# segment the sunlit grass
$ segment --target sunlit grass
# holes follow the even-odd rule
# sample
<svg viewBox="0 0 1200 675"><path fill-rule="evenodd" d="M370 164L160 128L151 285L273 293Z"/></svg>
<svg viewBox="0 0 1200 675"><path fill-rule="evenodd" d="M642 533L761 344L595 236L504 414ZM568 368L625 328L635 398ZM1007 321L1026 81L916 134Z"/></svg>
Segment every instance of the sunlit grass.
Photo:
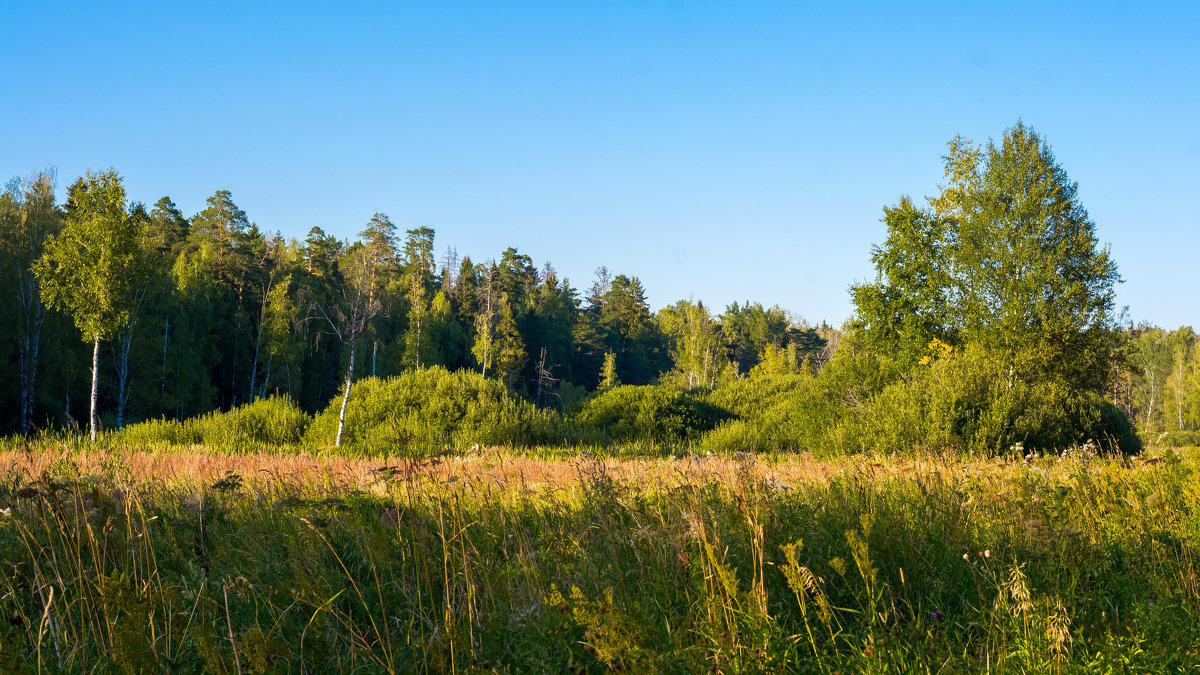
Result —
<svg viewBox="0 0 1200 675"><path fill-rule="evenodd" d="M1200 596L1196 566L1200 458L1192 451L1137 459L1091 457L984 459L947 455L815 459L810 456L552 457L485 449L450 456L373 458L202 447L143 450L46 441L34 447L7 446L0 461L0 671L383 672L703 672L1176 672L1200 667Z"/></svg>

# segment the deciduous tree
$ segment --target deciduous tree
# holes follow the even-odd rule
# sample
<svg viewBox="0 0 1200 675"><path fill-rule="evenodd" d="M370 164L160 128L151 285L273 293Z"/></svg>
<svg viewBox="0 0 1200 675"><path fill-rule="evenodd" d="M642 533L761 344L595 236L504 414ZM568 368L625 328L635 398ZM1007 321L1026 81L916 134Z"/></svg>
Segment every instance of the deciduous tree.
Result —
<svg viewBox="0 0 1200 675"><path fill-rule="evenodd" d="M96 440L99 422L97 409L100 343L129 319L131 290L138 284L140 268L136 261L139 252L137 222L126 210L126 195L122 180L115 170L89 173L69 188L66 224L62 231L47 241L44 253L35 266L47 304L69 313L85 340L93 345L90 426L91 440Z"/></svg>

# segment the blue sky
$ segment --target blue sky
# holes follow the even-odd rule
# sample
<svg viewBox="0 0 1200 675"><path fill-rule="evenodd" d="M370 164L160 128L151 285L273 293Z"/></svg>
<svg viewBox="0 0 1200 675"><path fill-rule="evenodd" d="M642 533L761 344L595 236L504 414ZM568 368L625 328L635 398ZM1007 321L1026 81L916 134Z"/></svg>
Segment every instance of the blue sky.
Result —
<svg viewBox="0 0 1200 675"><path fill-rule="evenodd" d="M0 51L0 176L55 166L62 186L89 169L118 168L132 197L150 203L167 194L190 216L218 189L226 189L259 227L302 238L315 224L340 237L353 237L378 210L402 227L433 226L440 255L448 244L480 261L512 246L555 267L583 291L599 265L642 278L654 308L690 296L719 307L744 298L782 306L811 321L839 323L852 312L846 287L872 276L869 246L883 240L882 208L905 194L921 197L937 190L945 143L957 134L985 142L1021 118L1049 140L1126 278L1117 295L1133 316L1168 326L1200 323L1195 267L1200 239L1200 2L1122 3L738 3L613 1L600 3L154 3L132 4L24 2L6 8Z"/></svg>

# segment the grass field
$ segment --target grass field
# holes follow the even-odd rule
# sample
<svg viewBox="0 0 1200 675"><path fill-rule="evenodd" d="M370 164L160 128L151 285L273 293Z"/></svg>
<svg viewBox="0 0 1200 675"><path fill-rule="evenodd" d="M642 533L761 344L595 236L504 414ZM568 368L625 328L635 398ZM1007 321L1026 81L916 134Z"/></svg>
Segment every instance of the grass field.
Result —
<svg viewBox="0 0 1200 675"><path fill-rule="evenodd" d="M100 449L51 442L0 452L0 672L771 672L882 673L1181 672L1200 668L1200 592L1196 561L1200 536L1200 454L1182 449L1136 459L1073 456L977 460L959 456L877 457L721 456L660 459L536 458L493 449L429 460L365 459L291 453L233 454L205 447L158 450Z"/></svg>

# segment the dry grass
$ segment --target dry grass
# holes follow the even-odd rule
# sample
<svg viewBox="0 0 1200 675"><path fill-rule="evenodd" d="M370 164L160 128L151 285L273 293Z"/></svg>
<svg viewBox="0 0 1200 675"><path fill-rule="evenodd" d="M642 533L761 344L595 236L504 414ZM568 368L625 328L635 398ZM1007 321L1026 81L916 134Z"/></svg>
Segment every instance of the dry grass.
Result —
<svg viewBox="0 0 1200 675"><path fill-rule="evenodd" d="M945 480L969 478L976 482L1005 482L1029 463L1021 458L965 458L951 454L919 457L871 458L856 456L816 459L810 454L755 457L731 455L678 458L592 458L588 453L565 459L531 457L501 448L487 448L460 455L414 459L403 457L366 458L296 452L232 452L200 446L140 450L104 448L72 449L62 446L0 450L0 468L11 468L33 478L68 460L83 473L98 473L115 460L121 462L137 480L195 483L212 482L236 473L247 483L262 481L328 485L347 490L366 489L377 482L380 470L402 473L409 477L443 483L464 480L488 484L494 487L567 488L580 482L580 469L601 470L613 479L641 488L707 484L749 472L753 477L783 487L827 483L836 478L851 475L873 480L938 478ZM1062 459L1040 462L1052 475L1063 468ZM1157 459L1139 460L1133 467L1153 467ZM1101 460L1115 466L1125 466L1124 459Z"/></svg>

